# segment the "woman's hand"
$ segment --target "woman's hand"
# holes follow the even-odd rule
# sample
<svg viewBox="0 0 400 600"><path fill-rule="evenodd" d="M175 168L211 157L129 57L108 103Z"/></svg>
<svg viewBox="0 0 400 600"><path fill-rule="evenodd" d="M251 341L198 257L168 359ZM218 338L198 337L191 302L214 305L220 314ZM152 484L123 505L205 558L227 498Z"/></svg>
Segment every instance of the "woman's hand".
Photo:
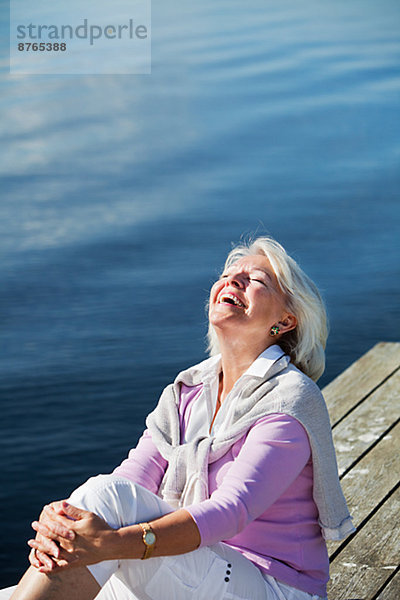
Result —
<svg viewBox="0 0 400 600"><path fill-rule="evenodd" d="M44 508L39 521L32 523L32 527L37 533L36 539L28 541L29 546L35 550L30 556L31 564L43 572L49 572L59 568L82 566L113 558L112 551L115 532L104 520L92 513L69 505L65 500Z"/></svg>
<svg viewBox="0 0 400 600"><path fill-rule="evenodd" d="M32 548L32 549L29 555L29 560L32 566L38 569L44 566L46 566L50 571L57 567L57 563L54 559L59 558L59 548L56 543L49 539L48 540L43 536L37 532L35 540L41 543L43 547L46 547L46 553ZM52 513L48 511L54 511L60 514L64 514L62 508L62 501L56 501L44 507L39 518L39 522L46 523L49 519L48 514Z"/></svg>

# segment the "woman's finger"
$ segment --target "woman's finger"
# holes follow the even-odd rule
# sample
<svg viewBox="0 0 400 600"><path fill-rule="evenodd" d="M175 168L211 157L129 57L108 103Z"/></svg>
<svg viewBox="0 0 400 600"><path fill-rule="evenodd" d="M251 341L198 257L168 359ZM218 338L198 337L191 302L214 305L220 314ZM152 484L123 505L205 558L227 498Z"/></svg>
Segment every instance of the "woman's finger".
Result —
<svg viewBox="0 0 400 600"><path fill-rule="evenodd" d="M66 501L62 501L61 504L61 508L63 512L69 519L78 520L82 519L89 516L91 514L90 512L83 509L78 508L70 504Z"/></svg>
<svg viewBox="0 0 400 600"><path fill-rule="evenodd" d="M39 571L43 569L44 569L48 572L54 569L56 565L56 563L45 553L41 552L38 550L36 550L35 553L38 565L38 566L34 565Z"/></svg>
<svg viewBox="0 0 400 600"><path fill-rule="evenodd" d="M62 506L63 500L58 500L55 502L50 502L49 507L50 508L56 512L57 512L60 510L62 510Z"/></svg>
<svg viewBox="0 0 400 600"><path fill-rule="evenodd" d="M29 555L29 560L31 565L35 568L39 570L44 568L47 572L54 569L55 564L46 554L34 549L32 549Z"/></svg>
<svg viewBox="0 0 400 600"><path fill-rule="evenodd" d="M62 510L62 505L63 501L56 501L49 504L50 505L45 505L42 510L38 520L42 523L42 520L46 518L46 513L49 513L54 515L54 516L58 514L60 515L64 515L63 508Z"/></svg>
<svg viewBox="0 0 400 600"><path fill-rule="evenodd" d="M53 502L49 505L51 509L58 514L63 515L64 515L63 503L67 501L64 500L60 500L60 501Z"/></svg>
<svg viewBox="0 0 400 600"><path fill-rule="evenodd" d="M56 542L45 537L39 533L37 533L35 539L35 541L41 543L44 547L46 546L48 549L47 554L57 554L58 546ZM47 547L46 544L47 544L49 545Z"/></svg>
<svg viewBox="0 0 400 600"><path fill-rule="evenodd" d="M63 568L70 566L73 563L77 561L77 556L73 554L64 551L60 551L60 558L56 560L47 555L48 554L39 550L32 549L29 558L31 565L40 571L40 572L47 573Z"/></svg>
<svg viewBox="0 0 400 600"><path fill-rule="evenodd" d="M32 528L39 534L43 537L51 539L57 539L57 535L56 533L51 531L47 526L42 523L35 521L31 523Z"/></svg>
<svg viewBox="0 0 400 600"><path fill-rule="evenodd" d="M27 542L30 547L41 552L46 553L49 557L53 557L57 559L60 557L60 549L55 543L55 542L46 538L41 538L40 540L38 539L32 540L32 539Z"/></svg>
<svg viewBox="0 0 400 600"><path fill-rule="evenodd" d="M51 572L72 566L74 566L73 563L77 562L78 558L75 554L69 553L61 550L60 558L56 560L52 560L50 564L46 559L46 555L44 555L38 551L37 552L38 558L43 557L42 565L39 567L38 571L43 573L47 573Z"/></svg>
<svg viewBox="0 0 400 600"><path fill-rule="evenodd" d="M42 565L42 564L39 560L36 554L36 550L33 548L32 548L29 554L29 561L32 566L36 568L40 568Z"/></svg>
<svg viewBox="0 0 400 600"><path fill-rule="evenodd" d="M71 528L75 519L71 517L67 517L63 509L62 512L56 512L49 507L47 507L43 510L41 518L39 522L47 526L55 531L59 535L68 539L74 539L73 531Z"/></svg>
<svg viewBox="0 0 400 600"><path fill-rule="evenodd" d="M46 566L49 570L53 570L56 566L56 564L54 560L53 560L46 554L42 552L36 550L36 554L41 563L42 563L40 568L44 566Z"/></svg>
<svg viewBox="0 0 400 600"><path fill-rule="evenodd" d="M65 527L65 525L61 524L56 520L51 520L49 519L45 522L41 522L35 521L31 524L33 529L40 534L48 538L59 541L62 539L71 540L75 539L75 534L72 530Z"/></svg>

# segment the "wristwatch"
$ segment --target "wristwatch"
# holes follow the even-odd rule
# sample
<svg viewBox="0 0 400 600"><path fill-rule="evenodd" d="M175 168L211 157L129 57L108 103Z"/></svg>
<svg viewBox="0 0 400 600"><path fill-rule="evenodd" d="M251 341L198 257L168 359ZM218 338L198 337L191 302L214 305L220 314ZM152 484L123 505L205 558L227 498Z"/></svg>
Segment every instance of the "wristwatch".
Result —
<svg viewBox="0 0 400 600"><path fill-rule="evenodd" d="M143 555L142 560L146 559L150 557L154 549L156 541L156 536L149 523L138 523L143 532L142 538L145 545L145 550Z"/></svg>

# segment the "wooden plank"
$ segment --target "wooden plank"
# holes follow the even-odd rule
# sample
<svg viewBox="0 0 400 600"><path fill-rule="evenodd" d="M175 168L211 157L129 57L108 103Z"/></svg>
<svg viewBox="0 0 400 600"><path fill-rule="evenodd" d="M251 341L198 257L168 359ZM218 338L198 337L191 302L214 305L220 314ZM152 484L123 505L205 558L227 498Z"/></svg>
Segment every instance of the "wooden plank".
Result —
<svg viewBox="0 0 400 600"><path fill-rule="evenodd" d="M400 366L400 343L382 343L377 344L369 351L326 386L323 390L323 394L327 403L328 408L333 426L358 402L369 393Z"/></svg>
<svg viewBox="0 0 400 600"><path fill-rule="evenodd" d="M333 430L333 438L337 454L339 473L342 474L364 452L368 450L376 441L381 436L394 424L399 416L400 396L400 369L363 402Z"/></svg>
<svg viewBox="0 0 400 600"><path fill-rule="evenodd" d="M390 581L386 587L382 590L376 598L376 600L400 600L400 571L398 571L394 577Z"/></svg>
<svg viewBox="0 0 400 600"><path fill-rule="evenodd" d="M400 467L400 422L386 435L380 441L354 468L349 471L341 481L343 490L351 513L353 517L353 523L357 527L391 491L396 485L399 479ZM328 549L330 557L343 542L328 542ZM360 494L360 489L369 492Z"/></svg>
<svg viewBox="0 0 400 600"><path fill-rule="evenodd" d="M349 598L370 599L376 595L392 573L396 570L399 558L400 528L396 526L400 507L400 489L398 489L384 504L341 552L331 564L331 583L329 587L329 597L335 600L345 600Z"/></svg>

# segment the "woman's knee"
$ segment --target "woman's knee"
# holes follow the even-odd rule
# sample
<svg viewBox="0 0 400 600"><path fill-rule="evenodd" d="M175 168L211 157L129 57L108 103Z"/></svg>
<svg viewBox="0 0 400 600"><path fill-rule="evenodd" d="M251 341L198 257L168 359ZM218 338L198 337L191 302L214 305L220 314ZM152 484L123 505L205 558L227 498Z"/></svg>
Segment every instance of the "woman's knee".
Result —
<svg viewBox="0 0 400 600"><path fill-rule="evenodd" d="M111 527L116 528L155 519L174 510L160 498L140 485L118 475L111 474L109 475L99 475L91 478L84 484L75 490L69 499L71 504L95 513L106 521Z"/></svg>
<svg viewBox="0 0 400 600"><path fill-rule="evenodd" d="M124 478L112 474L108 475L101 474L90 478L72 493L68 501L73 505L96 514L105 520L111 527L116 528L136 522L137 493L135 484Z"/></svg>

